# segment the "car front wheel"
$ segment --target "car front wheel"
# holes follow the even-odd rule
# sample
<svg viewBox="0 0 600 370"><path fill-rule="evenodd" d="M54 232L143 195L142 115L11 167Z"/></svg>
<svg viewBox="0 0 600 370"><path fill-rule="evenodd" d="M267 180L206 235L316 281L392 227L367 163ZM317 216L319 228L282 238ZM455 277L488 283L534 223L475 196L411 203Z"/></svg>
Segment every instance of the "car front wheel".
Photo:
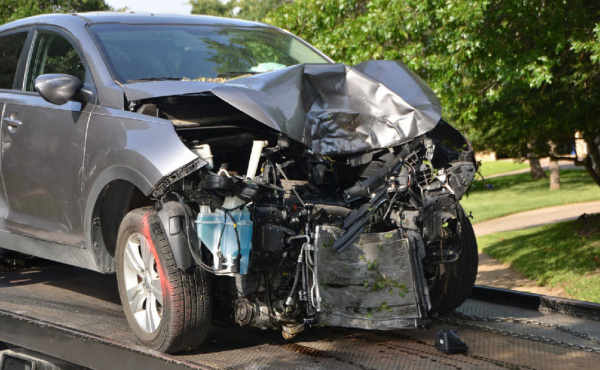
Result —
<svg viewBox="0 0 600 370"><path fill-rule="evenodd" d="M200 345L207 335L211 319L211 300L208 280L203 270L196 266L184 272L176 266L172 252L156 212L152 207L134 209L125 216L119 229L116 254L118 288L124 311L129 324L139 341L148 348L169 353Z"/></svg>
<svg viewBox="0 0 600 370"><path fill-rule="evenodd" d="M432 307L431 311L437 313L445 313L453 310L457 308L468 298L476 279L478 267L478 251L475 234L469 219L461 209L458 215L460 226L460 237L462 244L462 250L457 261L445 264L445 272L442 271L440 266L436 266L427 278L430 298Z"/></svg>

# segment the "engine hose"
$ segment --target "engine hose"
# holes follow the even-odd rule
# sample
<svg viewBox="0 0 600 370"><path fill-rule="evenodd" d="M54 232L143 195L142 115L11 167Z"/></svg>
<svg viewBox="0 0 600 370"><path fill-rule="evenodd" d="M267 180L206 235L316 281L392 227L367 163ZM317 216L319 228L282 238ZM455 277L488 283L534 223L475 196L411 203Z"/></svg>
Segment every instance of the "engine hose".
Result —
<svg viewBox="0 0 600 370"><path fill-rule="evenodd" d="M291 290L286 301L286 305L290 306L293 302L293 295L294 295L298 285L299 280L300 280L301 269L303 262L303 258L304 246L303 244L300 254L298 258L294 282Z"/></svg>
<svg viewBox="0 0 600 370"><path fill-rule="evenodd" d="M272 285L279 273L282 267L284 262L284 258L281 258L280 262L279 262L278 266L274 272L271 277L268 281L268 285L271 286L273 286ZM287 253L286 251L285 253Z"/></svg>
<svg viewBox="0 0 600 370"><path fill-rule="evenodd" d="M236 264L238 271L235 272L240 272L240 261L242 257L241 246L239 235L239 233L237 229L237 223L236 221L227 209L223 208L221 208L224 212L226 216L227 216L231 219L236 237L237 244L238 254L236 258L237 261ZM221 239L219 239L219 246L220 248L220 243Z"/></svg>

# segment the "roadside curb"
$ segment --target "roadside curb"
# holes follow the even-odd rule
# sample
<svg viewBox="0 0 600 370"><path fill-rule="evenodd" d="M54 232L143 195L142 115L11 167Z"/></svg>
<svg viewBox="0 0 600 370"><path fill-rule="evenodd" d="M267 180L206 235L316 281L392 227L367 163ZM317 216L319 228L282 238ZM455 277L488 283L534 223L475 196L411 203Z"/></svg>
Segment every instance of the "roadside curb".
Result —
<svg viewBox="0 0 600 370"><path fill-rule="evenodd" d="M600 321L600 304L556 297L535 294L497 288L476 285L470 294L470 298L498 304L513 306L541 311L549 311L593 320Z"/></svg>

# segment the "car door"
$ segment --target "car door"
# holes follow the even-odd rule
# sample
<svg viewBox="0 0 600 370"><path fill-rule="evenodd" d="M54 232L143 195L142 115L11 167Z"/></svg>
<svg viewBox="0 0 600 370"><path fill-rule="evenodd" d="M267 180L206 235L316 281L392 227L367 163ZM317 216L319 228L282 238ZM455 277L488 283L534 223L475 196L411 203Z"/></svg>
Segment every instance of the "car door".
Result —
<svg viewBox="0 0 600 370"><path fill-rule="evenodd" d="M3 116L6 104L11 100L21 57L29 33L29 29L18 29L6 32L0 35L0 116ZM8 206L5 194L4 183L0 178L0 230L5 230L5 218L8 213ZM5 125L0 120L0 128ZM1 178L1 159L0 161L0 176Z"/></svg>
<svg viewBox="0 0 600 370"><path fill-rule="evenodd" d="M87 90L93 91L93 83L84 59L75 41L69 34L57 28L46 27L35 30L20 91L14 91L10 100L5 103L1 132L2 148L1 168L8 211L5 228L11 232L66 245L83 246L84 242L80 213L81 178L86 130L93 106L93 100L84 104L74 101L58 106L45 101L34 89L35 78L42 74L59 73L74 75L84 82Z"/></svg>

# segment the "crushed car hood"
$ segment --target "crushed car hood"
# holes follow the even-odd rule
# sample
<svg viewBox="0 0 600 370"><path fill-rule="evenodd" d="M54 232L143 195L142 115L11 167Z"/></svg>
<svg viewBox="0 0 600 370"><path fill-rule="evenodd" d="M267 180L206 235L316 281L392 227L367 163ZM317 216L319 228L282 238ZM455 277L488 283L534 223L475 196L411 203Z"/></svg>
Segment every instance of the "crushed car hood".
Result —
<svg viewBox="0 0 600 370"><path fill-rule="evenodd" d="M403 63L396 61L367 61L352 67L341 64L302 64L274 71L230 80L223 84L219 83L188 81L161 81L132 83L123 85L125 94L129 102L167 96L206 93L211 93L260 122L292 139L307 145L316 154L352 153L397 145L432 130L441 118L441 106L433 91Z"/></svg>

